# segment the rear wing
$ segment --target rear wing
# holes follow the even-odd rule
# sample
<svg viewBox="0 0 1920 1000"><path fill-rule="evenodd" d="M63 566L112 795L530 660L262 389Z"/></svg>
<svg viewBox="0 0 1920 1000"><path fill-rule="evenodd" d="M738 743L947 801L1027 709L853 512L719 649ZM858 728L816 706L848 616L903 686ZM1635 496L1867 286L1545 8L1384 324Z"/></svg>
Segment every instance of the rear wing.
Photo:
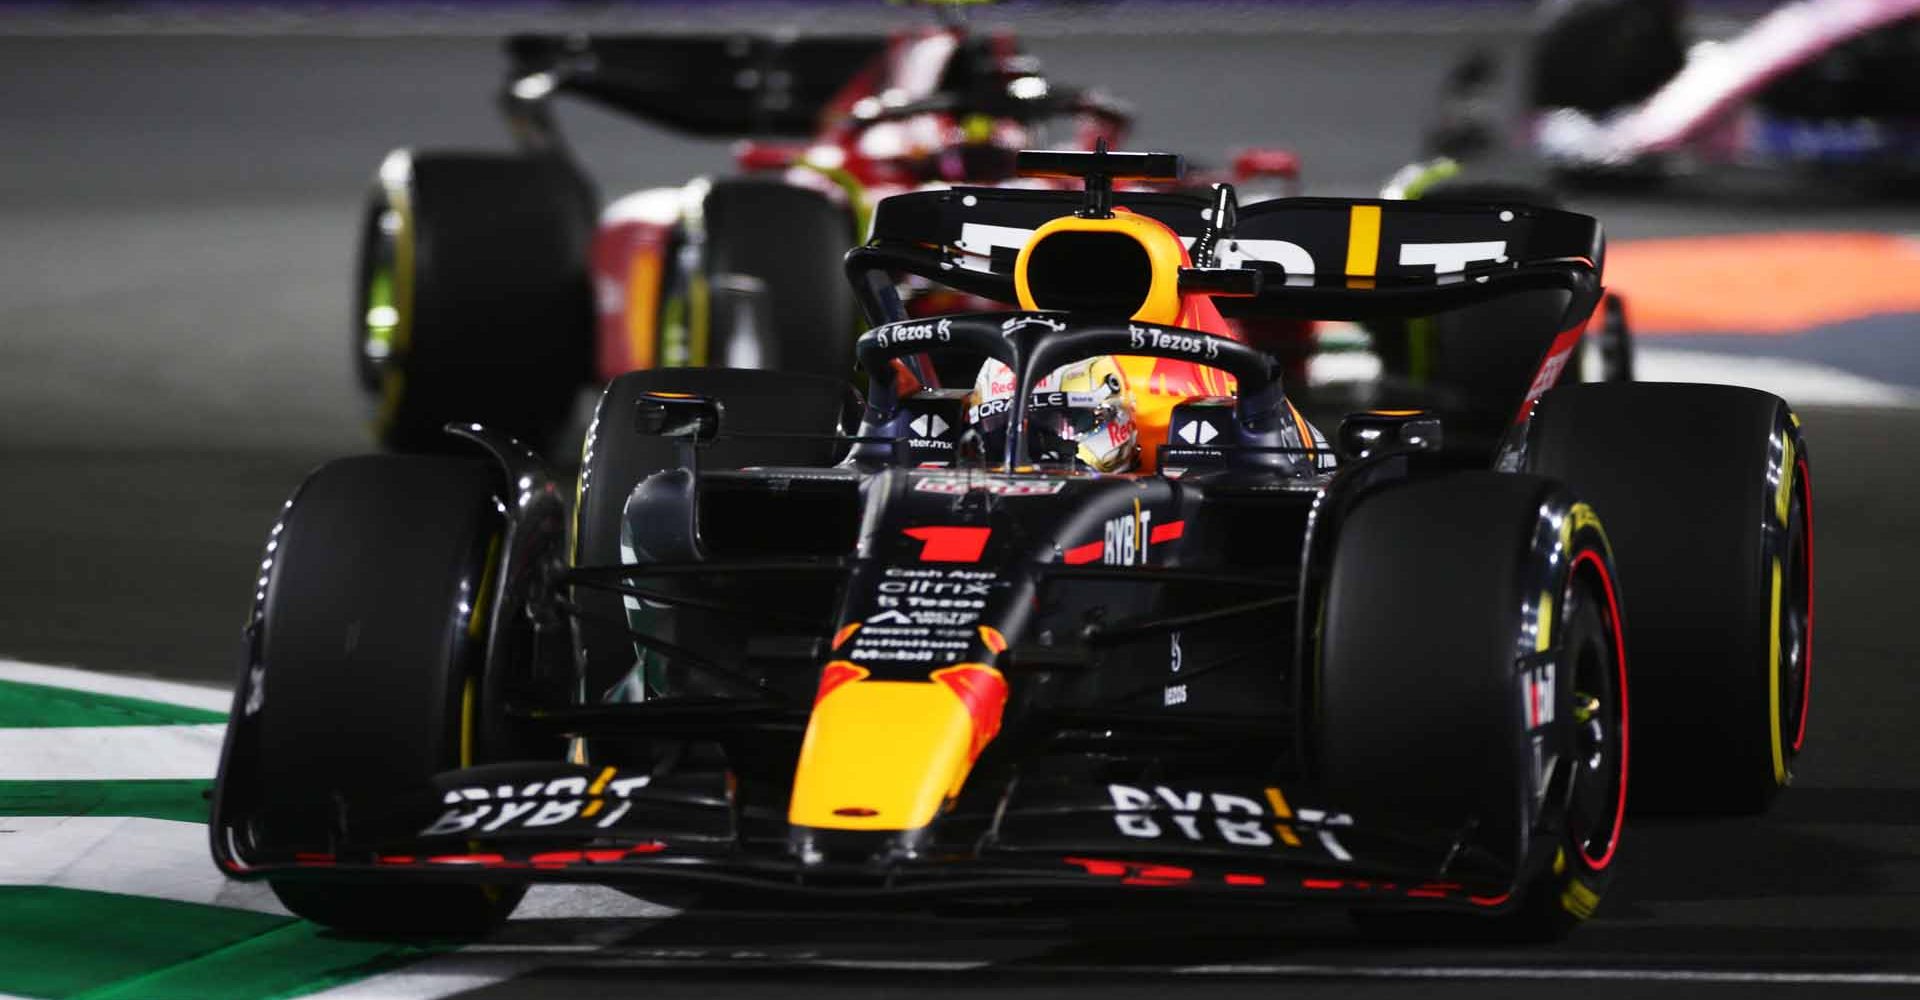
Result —
<svg viewBox="0 0 1920 1000"><path fill-rule="evenodd" d="M577 36L523 34L510 37L504 44L512 65L504 99L514 123L544 123L544 103L552 94L572 94L627 114L697 136L753 135L803 137L814 133L831 100L890 45L885 35L777 38L752 35L609 35Z"/></svg>
<svg viewBox="0 0 1920 1000"><path fill-rule="evenodd" d="M1605 241L1600 222L1586 215L1528 205L1285 197L1239 207L1236 227L1217 242L1219 266L1260 270L1263 279L1256 296L1215 300L1227 315L1291 315L1322 319L1359 319L1430 314L1528 289L1560 289L1570 294L1562 329L1583 320L1599 302ZM875 212L871 242L848 253L847 271L873 323L899 319L890 273L904 271L995 301L1014 302L1013 264L1020 248L1038 226L1081 208L1079 192L982 188L908 193L883 200ZM1118 191L1113 204L1164 223L1189 244L1206 233L1213 200L1189 193Z"/></svg>

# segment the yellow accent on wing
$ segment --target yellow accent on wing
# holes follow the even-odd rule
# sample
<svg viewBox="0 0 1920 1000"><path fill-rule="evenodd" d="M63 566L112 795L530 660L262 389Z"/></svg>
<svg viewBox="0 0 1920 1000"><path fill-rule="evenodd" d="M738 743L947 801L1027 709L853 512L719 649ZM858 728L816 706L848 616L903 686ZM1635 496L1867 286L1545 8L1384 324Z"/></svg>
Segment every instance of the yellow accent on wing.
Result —
<svg viewBox="0 0 1920 1000"><path fill-rule="evenodd" d="M1281 790L1277 787L1269 786L1264 790L1276 817L1284 820L1292 818L1292 812ZM1275 823L1274 829L1284 843L1291 847L1301 847L1301 840L1291 825L1287 823Z"/></svg>
<svg viewBox="0 0 1920 1000"><path fill-rule="evenodd" d="M1382 209L1376 205L1355 205L1351 207L1345 272L1349 277L1349 287L1371 287L1371 280L1359 282L1351 279L1371 279L1377 272Z"/></svg>
<svg viewBox="0 0 1920 1000"><path fill-rule="evenodd" d="M889 681L859 680L836 687L814 706L799 757L789 809L789 822L801 826L850 830L911 830L928 825L970 770L974 723L957 695L944 684L932 681Z"/></svg>

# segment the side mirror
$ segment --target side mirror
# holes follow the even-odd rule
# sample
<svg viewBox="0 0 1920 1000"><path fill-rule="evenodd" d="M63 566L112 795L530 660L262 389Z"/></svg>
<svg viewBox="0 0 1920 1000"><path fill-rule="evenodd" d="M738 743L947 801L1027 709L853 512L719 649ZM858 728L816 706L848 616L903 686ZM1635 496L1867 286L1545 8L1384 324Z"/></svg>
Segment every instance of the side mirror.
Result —
<svg viewBox="0 0 1920 1000"><path fill-rule="evenodd" d="M648 392L640 396L635 413L635 428L639 433L655 436L684 438L701 443L709 442L718 436L723 408L717 400L695 395L661 392Z"/></svg>
<svg viewBox="0 0 1920 1000"><path fill-rule="evenodd" d="M1337 449L1342 460L1358 460L1375 454L1438 451L1442 446L1442 426L1439 418L1425 410L1379 410L1352 414L1342 421L1337 434Z"/></svg>

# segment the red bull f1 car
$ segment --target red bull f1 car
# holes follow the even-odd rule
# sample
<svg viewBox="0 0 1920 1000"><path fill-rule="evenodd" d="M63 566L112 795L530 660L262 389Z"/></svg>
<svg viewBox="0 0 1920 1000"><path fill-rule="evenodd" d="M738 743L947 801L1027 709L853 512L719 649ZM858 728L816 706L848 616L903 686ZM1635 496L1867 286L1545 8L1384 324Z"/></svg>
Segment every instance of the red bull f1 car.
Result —
<svg viewBox="0 0 1920 1000"><path fill-rule="evenodd" d="M863 238L874 203L888 195L923 187L1012 181L1015 151L1029 145L1119 143L1132 123L1129 107L1099 91L1051 80L1011 34L970 31L956 16L939 26L887 35L515 36L505 43L511 65L499 101L518 149L510 153L396 150L381 165L362 217L353 344L357 375L375 406L374 436L382 446L402 450L439 447L448 420L480 420L543 447L566 422L580 388L635 370L712 364L847 377L852 372L847 347L860 330L856 303L837 276L838 256ZM624 194L603 204L589 173L565 140L554 110L561 98L577 99L694 137L740 136L733 174ZM1236 156L1231 177L1285 186L1297 175L1291 153L1254 149ZM987 307L927 288L915 313Z"/></svg>
<svg viewBox="0 0 1920 1000"><path fill-rule="evenodd" d="M1084 190L959 187L888 198L844 271L873 326L854 345L868 391L804 373L688 368L622 374L602 394L578 484L562 484L526 446L477 423L450 426L476 456L374 455L328 463L297 489L268 542L215 793L212 856L231 877L266 880L294 913L361 934L480 932L507 916L530 881L590 881L634 891L702 887L801 897L1153 900L1320 901L1354 909L1375 927L1427 920L1497 936L1554 937L1593 913L1615 871L1628 807L1757 812L1784 786L1802 742L1810 679L1812 525L1807 448L1787 404L1755 390L1687 385L1557 383L1601 296L1602 231L1591 217L1521 204L1286 198L1239 205L1236 193L1115 192L1115 182L1178 179L1178 156L1096 150L1022 153L1023 172L1083 183ZM1447 449L1444 422L1419 411L1356 412L1327 440L1290 404L1273 360L1236 337L1231 316L1361 319L1433 314L1537 292L1562 305L1537 339L1534 383L1492 463ZM1019 308L934 318L904 314L903 274ZM970 389L938 387L958 358L981 372Z"/></svg>

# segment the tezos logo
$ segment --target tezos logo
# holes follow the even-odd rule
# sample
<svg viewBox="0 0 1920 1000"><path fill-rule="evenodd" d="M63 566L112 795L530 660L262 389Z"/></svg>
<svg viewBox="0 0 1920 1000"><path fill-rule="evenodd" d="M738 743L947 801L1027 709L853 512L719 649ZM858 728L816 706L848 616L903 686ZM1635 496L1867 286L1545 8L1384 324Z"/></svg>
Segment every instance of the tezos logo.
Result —
<svg viewBox="0 0 1920 1000"><path fill-rule="evenodd" d="M943 317L936 323L907 324L880 328L876 338L877 345L883 348L893 345L937 340L941 342L951 341L951 320Z"/></svg>
<svg viewBox="0 0 1920 1000"><path fill-rule="evenodd" d="M1210 359L1217 358L1219 351L1217 339L1209 335L1180 333L1135 325L1129 325L1131 347L1138 349L1150 346L1157 350L1168 350Z"/></svg>

